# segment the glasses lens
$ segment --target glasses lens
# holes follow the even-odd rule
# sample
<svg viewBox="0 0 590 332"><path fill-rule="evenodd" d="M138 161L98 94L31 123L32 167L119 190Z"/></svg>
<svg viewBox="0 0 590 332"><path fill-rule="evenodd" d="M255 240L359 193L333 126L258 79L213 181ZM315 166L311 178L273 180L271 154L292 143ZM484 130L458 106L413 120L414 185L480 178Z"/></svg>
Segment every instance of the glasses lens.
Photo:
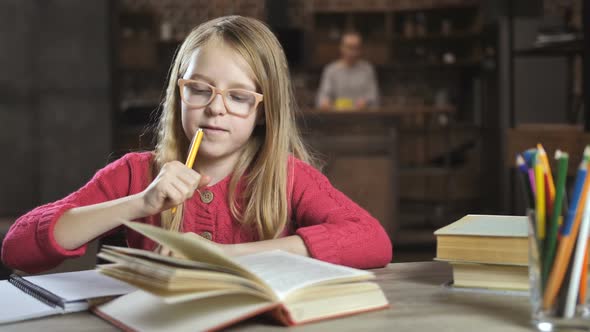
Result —
<svg viewBox="0 0 590 332"><path fill-rule="evenodd" d="M184 86L184 92L183 90L184 98L186 103L195 106L204 106L208 103L211 98L213 92L211 87L204 83L200 82L187 82Z"/></svg>
<svg viewBox="0 0 590 332"><path fill-rule="evenodd" d="M228 107L231 112L236 113L242 115L248 115L255 105L256 99L253 93L248 91L242 90L228 90L226 96L226 102Z"/></svg>

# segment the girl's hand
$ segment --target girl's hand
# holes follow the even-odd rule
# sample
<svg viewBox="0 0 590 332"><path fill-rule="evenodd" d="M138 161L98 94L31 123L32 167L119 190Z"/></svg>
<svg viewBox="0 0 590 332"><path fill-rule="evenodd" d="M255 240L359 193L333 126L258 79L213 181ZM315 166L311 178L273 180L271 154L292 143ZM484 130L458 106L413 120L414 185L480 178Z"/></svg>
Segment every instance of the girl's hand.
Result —
<svg viewBox="0 0 590 332"><path fill-rule="evenodd" d="M210 178L202 175L178 161L173 161L165 164L162 168L157 176L152 182L141 194L143 205L143 212L144 216L150 216L173 207L181 204L188 199L192 197L196 189L209 184Z"/></svg>

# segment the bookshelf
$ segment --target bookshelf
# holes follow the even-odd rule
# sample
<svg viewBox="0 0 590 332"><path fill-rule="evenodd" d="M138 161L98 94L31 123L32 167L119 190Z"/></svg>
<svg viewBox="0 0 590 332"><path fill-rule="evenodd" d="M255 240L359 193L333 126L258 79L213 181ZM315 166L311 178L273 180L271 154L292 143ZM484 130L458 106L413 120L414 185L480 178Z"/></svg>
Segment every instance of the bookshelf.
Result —
<svg viewBox="0 0 590 332"><path fill-rule="evenodd" d="M312 50L309 62L312 66L322 66L337 58L339 54L338 48L340 36L348 30L355 30L360 32L364 39L365 57L377 66L398 67L410 64L442 64L467 63L479 60L482 51L477 42L481 29L479 1L428 1L400 2L372 1L362 5L354 5L344 1L316 1L310 6L307 28L308 34L308 47ZM447 52L455 59L448 60L444 61Z"/></svg>
<svg viewBox="0 0 590 332"><path fill-rule="evenodd" d="M214 1L200 0L193 1L127 0L117 0L113 2L111 15L113 19L111 35L114 50L113 61L114 72L113 83L113 94L115 101L113 140L113 158L118 157L129 151L153 149L153 137L148 127L156 123L160 110L160 103L163 99L168 74L175 52L192 28L214 17L235 14L252 17L264 20L266 15L265 8L265 0L218 0Z"/></svg>
<svg viewBox="0 0 590 332"><path fill-rule="evenodd" d="M353 1L318 1L308 7L307 41L309 70L321 73L321 68L339 57L339 41L341 34L349 30L361 32L365 58L375 65L379 78L383 108L392 111L404 109L408 112L398 112L396 122L399 162L398 177L398 219L393 242L404 245L430 245L434 243L433 230L458 219L467 213L474 213L482 203L478 187L481 170L481 129L474 105L475 93L469 86L479 75L486 45L482 35L482 21L480 1L373 1L360 4ZM422 81L415 82L414 77L423 77Z"/></svg>

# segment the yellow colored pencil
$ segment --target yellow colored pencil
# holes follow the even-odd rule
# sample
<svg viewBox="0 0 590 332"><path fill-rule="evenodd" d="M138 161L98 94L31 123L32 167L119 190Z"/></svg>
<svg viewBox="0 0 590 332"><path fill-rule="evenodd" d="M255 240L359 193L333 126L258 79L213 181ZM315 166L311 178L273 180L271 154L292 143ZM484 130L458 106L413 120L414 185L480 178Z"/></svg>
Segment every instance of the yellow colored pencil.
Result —
<svg viewBox="0 0 590 332"><path fill-rule="evenodd" d="M185 164L187 167L192 169L193 166L196 158L197 153L201 143L203 135L203 130L199 128L195 134L191 142L191 146L189 148L189 153L186 160ZM173 207L170 211L174 214L175 213L177 208Z"/></svg>
<svg viewBox="0 0 590 332"><path fill-rule="evenodd" d="M548 157L546 152L541 144L537 144L538 157L539 156L544 167L544 171L546 172L548 179L548 183L549 191L546 195L546 201L552 202L549 206L553 206L553 203L555 200L556 191L554 182ZM551 213L551 211L547 211L547 213Z"/></svg>
<svg viewBox="0 0 590 332"><path fill-rule="evenodd" d="M539 245L542 245L542 241L545 239L546 229L546 224L545 185L544 167L538 152L536 158L534 165L536 193L535 211L536 217L537 233L540 241ZM540 247L540 253L542 250Z"/></svg>

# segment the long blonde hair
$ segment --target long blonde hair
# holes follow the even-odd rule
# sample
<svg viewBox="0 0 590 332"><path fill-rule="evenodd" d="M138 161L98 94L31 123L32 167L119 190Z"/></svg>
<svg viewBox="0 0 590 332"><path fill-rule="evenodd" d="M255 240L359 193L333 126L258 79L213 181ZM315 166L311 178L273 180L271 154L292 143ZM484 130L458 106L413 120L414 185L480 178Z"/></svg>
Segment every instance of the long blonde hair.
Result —
<svg viewBox="0 0 590 332"><path fill-rule="evenodd" d="M264 112L265 122L264 128L257 128L246 145L233 171L229 186L229 203L232 216L242 224L252 226L257 230L259 239L269 239L278 237L285 227L288 217L288 203L287 199L288 183L287 162L290 154L313 165L313 159L302 142L296 123L295 114L298 110L294 99L287 62L282 48L276 38L264 23L252 18L237 16L227 16L214 19L204 23L196 28L188 35L179 49L171 69L162 112L158 126L158 139L155 151L154 175L158 172L165 163L175 160L184 161L190 142L182 129L180 99L177 79L185 75L192 52L214 38L221 40L243 57L255 74L257 87L265 97L259 109ZM173 215L167 211L161 213L162 227L173 230L180 230L182 222L182 207ZM242 186L242 195L237 198L237 186L243 176L245 181Z"/></svg>

